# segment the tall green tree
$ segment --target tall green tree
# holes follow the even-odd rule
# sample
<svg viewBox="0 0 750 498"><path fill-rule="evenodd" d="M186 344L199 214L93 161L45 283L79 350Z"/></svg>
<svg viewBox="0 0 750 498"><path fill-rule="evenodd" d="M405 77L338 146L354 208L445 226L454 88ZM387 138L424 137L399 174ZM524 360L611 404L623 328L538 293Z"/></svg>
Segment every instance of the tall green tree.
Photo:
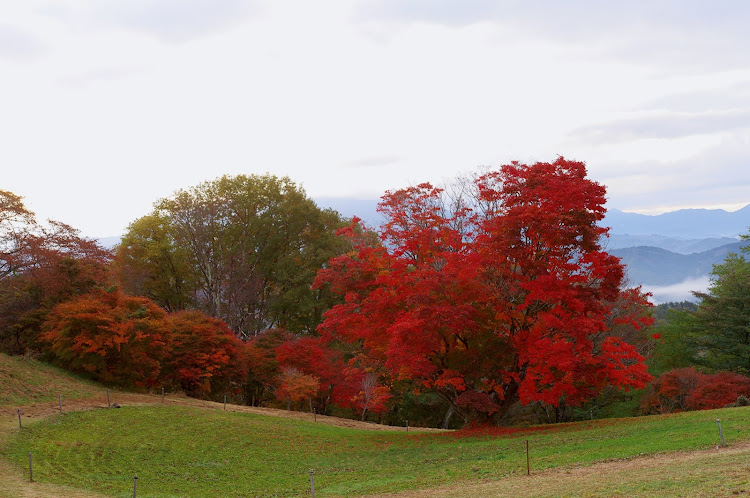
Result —
<svg viewBox="0 0 750 498"><path fill-rule="evenodd" d="M176 193L171 197L157 201L153 213L132 223L118 250L118 267L124 291L147 296L169 310L196 307L226 322L238 336L248 338L273 327L283 327L296 332L313 332L332 302L327 291L310 288L317 272L332 256L340 254L344 245L334 234L343 223L337 212L318 208L291 179L267 175L225 176Z"/></svg>
<svg viewBox="0 0 750 498"><path fill-rule="evenodd" d="M670 366L685 366L686 361L692 364L716 371L726 370L750 376L750 264L745 255L750 251L750 247L744 247L741 254L730 253L722 264L715 265L712 274L712 283L706 293L697 292L693 294L701 300L694 311L684 311L673 314L668 324L662 328L664 343L656 352L662 356L671 357L677 355L678 364ZM743 239L750 240L749 234Z"/></svg>

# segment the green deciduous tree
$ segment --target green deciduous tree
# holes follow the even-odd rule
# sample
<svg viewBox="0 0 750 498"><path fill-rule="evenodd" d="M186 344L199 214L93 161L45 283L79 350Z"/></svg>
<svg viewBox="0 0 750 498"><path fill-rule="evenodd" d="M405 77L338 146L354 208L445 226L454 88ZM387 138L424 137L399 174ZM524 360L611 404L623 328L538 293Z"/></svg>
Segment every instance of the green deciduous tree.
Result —
<svg viewBox="0 0 750 498"><path fill-rule="evenodd" d="M128 292L148 296L166 308L172 310L197 307L211 315L223 319L239 337L248 338L273 327L282 327L295 332L312 332L332 303L327 291L311 288L316 272L331 257L341 252L342 242L335 237L335 231L343 224L338 214L330 210L322 210L291 180L270 175L240 175L223 177L177 193L172 197L158 201L153 212L131 224L118 251L118 266L123 288Z"/></svg>

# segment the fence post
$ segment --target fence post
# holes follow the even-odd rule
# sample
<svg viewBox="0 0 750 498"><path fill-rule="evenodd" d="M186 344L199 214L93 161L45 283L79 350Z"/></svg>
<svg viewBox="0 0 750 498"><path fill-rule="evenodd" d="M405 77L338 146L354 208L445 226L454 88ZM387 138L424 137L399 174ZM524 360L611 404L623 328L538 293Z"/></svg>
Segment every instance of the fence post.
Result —
<svg viewBox="0 0 750 498"><path fill-rule="evenodd" d="M161 389L162 404L166 403L165 402L165 390L163 386Z"/></svg>
<svg viewBox="0 0 750 498"><path fill-rule="evenodd" d="M314 469L311 469L310 472L311 495L313 498L315 497L315 493L314 474Z"/></svg>
<svg viewBox="0 0 750 498"><path fill-rule="evenodd" d="M406 422L406 432L409 432L409 423L407 419Z"/></svg>
<svg viewBox="0 0 750 498"><path fill-rule="evenodd" d="M724 437L721 425L720 419L717 419L716 422L717 422L720 438L721 443L721 447L725 447L726 446Z"/></svg>
<svg viewBox="0 0 750 498"><path fill-rule="evenodd" d="M314 418L314 422L317 422L317 413L315 407L313 410Z"/></svg>
<svg viewBox="0 0 750 498"><path fill-rule="evenodd" d="M228 395L224 394L224 406L223 408L225 412L226 410L227 396Z"/></svg>
<svg viewBox="0 0 750 498"><path fill-rule="evenodd" d="M32 458L32 452L29 452L28 456L29 460L29 482L33 482L33 477Z"/></svg>
<svg viewBox="0 0 750 498"><path fill-rule="evenodd" d="M134 477L133 494L133 498L136 498L137 494L137 485L138 477L136 474Z"/></svg>
<svg viewBox="0 0 750 498"><path fill-rule="evenodd" d="M21 412L20 408L17 408L17 412L19 425L19 429L22 429Z"/></svg>
<svg viewBox="0 0 750 498"><path fill-rule="evenodd" d="M530 441L526 440L526 455L527 471L527 475L530 475L530 468L529 449L529 442Z"/></svg>
<svg viewBox="0 0 750 498"><path fill-rule="evenodd" d="M110 395L110 390L108 389L106 390L107 398L108 408L111 408Z"/></svg>
<svg viewBox="0 0 750 498"><path fill-rule="evenodd" d="M59 412L61 413L63 412L62 407L61 394L58 395L59 405Z"/></svg>

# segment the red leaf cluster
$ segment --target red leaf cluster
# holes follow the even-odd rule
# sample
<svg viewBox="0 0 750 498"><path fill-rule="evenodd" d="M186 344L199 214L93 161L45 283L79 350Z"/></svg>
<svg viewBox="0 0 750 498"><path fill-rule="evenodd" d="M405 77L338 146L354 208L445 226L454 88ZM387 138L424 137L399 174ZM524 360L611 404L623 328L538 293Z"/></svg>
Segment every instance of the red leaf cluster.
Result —
<svg viewBox="0 0 750 498"><path fill-rule="evenodd" d="M739 374L728 372L720 372L713 374L707 374L699 372L692 367L686 367L669 371L661 375L650 384L648 392L642 401L641 408L645 413L669 413L685 411L721 408L737 401L740 396L750 397L750 378Z"/></svg>
<svg viewBox="0 0 750 498"><path fill-rule="evenodd" d="M366 371L378 371L383 382L412 381L417 389L430 388L461 409L473 403L455 404L463 392L483 393L504 412L515 401L577 404L597 394L604 386L643 387L650 378L639 352L611 331L612 326L626 324L638 330L649 322L642 314L648 303L639 291L622 291L623 268L618 259L601 250L600 239L607 232L597 224L604 216L605 188L587 178L584 164L561 158L552 163L510 164L475 181L472 195L452 198L428 183L385 194L379 209L388 219L381 229L379 246L360 235L368 230L356 222L341 235L348 237L354 250L333 260L318 275L316 286L328 285L345 300L327 312L319 330L326 343L346 345L352 352L351 365Z"/></svg>

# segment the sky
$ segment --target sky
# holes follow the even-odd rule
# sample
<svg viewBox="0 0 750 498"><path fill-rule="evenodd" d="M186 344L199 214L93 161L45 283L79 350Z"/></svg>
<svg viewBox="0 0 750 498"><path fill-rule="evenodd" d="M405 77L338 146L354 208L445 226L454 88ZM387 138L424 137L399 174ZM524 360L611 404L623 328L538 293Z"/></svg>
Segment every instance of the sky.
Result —
<svg viewBox="0 0 750 498"><path fill-rule="evenodd" d="M272 174L291 177L312 197L378 198L385 192L427 181L438 184L461 175L516 160L524 162L550 161L559 156L586 162L590 177L608 187L608 208L652 214L688 207L736 209L750 202L750 2L743 0L632 0L624 3L599 0L319 0L0 0L0 188L22 196L37 216L66 222L92 237L120 235L132 221L149 213L156 200L225 174Z"/></svg>

